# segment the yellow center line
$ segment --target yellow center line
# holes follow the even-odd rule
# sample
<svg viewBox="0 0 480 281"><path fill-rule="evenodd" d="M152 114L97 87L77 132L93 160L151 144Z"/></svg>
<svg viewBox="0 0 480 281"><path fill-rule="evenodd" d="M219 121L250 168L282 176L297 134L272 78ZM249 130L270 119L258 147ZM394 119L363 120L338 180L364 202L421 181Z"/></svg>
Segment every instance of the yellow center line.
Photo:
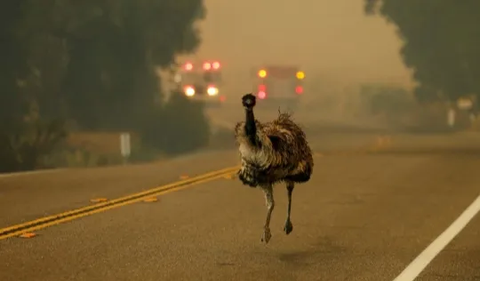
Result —
<svg viewBox="0 0 480 281"><path fill-rule="evenodd" d="M27 232L44 228L48 226L83 217L92 214L97 213L118 207L123 206L144 200L146 197L162 195L174 191L180 190L195 185L206 182L225 177L227 175L234 173L238 170L239 166L236 166L204 174L199 176L158 187L112 200L80 208L45 217L19 224L0 229L0 240ZM14 229L20 229L17 231Z"/></svg>
<svg viewBox="0 0 480 281"><path fill-rule="evenodd" d="M241 166L235 166L211 172L187 179L150 189L137 193L115 199L64 212L54 215L39 218L34 220L0 229L0 240L49 227L55 225L70 221L98 213L128 205L145 200L145 198L163 195L172 192L184 189L197 185L219 179L234 174ZM321 157L324 155L316 153L313 157ZM363 148L362 151L368 151L368 149Z"/></svg>
<svg viewBox="0 0 480 281"><path fill-rule="evenodd" d="M49 227L88 216L98 213L128 205L144 200L146 196L143 197L120 203L89 211L80 214L67 217L34 226L24 229L17 231L11 232L4 235L0 235L0 240L6 239L11 237L18 236L26 232L31 232ZM158 196L188 188L192 186L218 179L225 177L225 173L211 178L201 180L185 185L179 187L174 189L161 190L156 193L147 195L150 196Z"/></svg>

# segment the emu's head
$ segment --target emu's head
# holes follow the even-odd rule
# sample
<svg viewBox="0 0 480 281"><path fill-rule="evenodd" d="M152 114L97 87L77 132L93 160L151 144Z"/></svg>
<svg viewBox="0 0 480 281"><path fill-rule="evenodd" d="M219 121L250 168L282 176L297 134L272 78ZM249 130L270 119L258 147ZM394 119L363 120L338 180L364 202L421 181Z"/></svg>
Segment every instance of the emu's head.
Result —
<svg viewBox="0 0 480 281"><path fill-rule="evenodd" d="M256 97L251 93L247 94L242 97L242 104L247 110L251 110L256 104Z"/></svg>

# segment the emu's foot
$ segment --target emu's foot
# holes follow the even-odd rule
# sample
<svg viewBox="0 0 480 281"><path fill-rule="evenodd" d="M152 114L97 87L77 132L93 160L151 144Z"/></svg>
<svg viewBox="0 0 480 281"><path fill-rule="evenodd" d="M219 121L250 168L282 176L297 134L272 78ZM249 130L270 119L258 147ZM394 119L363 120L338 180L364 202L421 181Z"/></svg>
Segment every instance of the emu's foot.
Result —
<svg viewBox="0 0 480 281"><path fill-rule="evenodd" d="M272 236L269 228L265 228L262 237L261 241L264 242L265 242L266 245L270 240Z"/></svg>
<svg viewBox="0 0 480 281"><path fill-rule="evenodd" d="M293 229L293 225L290 220L288 220L285 222L284 231L286 234L287 235L291 233Z"/></svg>

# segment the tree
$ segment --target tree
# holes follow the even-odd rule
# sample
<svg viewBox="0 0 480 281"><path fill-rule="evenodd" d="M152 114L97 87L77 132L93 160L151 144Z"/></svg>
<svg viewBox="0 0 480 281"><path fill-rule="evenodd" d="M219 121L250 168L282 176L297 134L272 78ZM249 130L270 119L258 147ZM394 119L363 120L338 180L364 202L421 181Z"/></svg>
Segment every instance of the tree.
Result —
<svg viewBox="0 0 480 281"><path fill-rule="evenodd" d="M22 170L35 168L42 155L50 153L65 136L65 119L73 120L83 129L113 130L122 129L133 130L148 120L149 112L159 111L163 106L154 104L154 95L160 95L158 78L155 73L155 66L166 67L175 61L176 55L195 51L201 41L194 23L205 16L202 0L46 0L42 1L18 0L0 3L0 51L2 58L0 65L0 145L0 171ZM193 115L192 120L199 120Z"/></svg>
<svg viewBox="0 0 480 281"><path fill-rule="evenodd" d="M143 128L142 134L144 137L144 143L153 148L162 150L166 155L174 155L192 151L199 147L207 145L209 141L210 131L209 121L204 111L204 104L199 101L193 101L187 97L181 92L173 92L169 100L165 105L162 111L155 111L151 118L152 122L147 122ZM164 122L167 120L171 122Z"/></svg>
<svg viewBox="0 0 480 281"><path fill-rule="evenodd" d="M414 70L414 77L418 84L415 94L419 101L424 102L439 100L448 101L454 101L460 97L472 94L480 95L480 80L476 79L480 74L480 18L477 13L480 9L480 1L474 0L453 1L449 0L426 0L422 1L410 0L365 0L365 10L368 15L379 14L398 27L398 32L404 43L401 54L406 65Z"/></svg>
<svg viewBox="0 0 480 281"><path fill-rule="evenodd" d="M10 1L0 4L0 51L2 59L0 65L0 120L3 120L0 124L0 172L34 169L38 167L38 160L45 154L51 152L54 146L65 137L65 133L62 122L56 118L39 118L39 107L41 96L47 92L49 77L47 72L42 73L39 68L43 67L40 58L53 59L47 63L50 69L56 69L56 58L60 58L57 53L52 57L45 56L45 50L57 51L45 36L40 31L43 25L37 26L31 23L38 23L30 7L31 2L24 0ZM52 104L56 99L51 99Z"/></svg>
<svg viewBox="0 0 480 281"><path fill-rule="evenodd" d="M62 35L68 41L70 62L64 87L71 114L81 127L92 129L108 128L113 129L123 129L135 127L144 112L151 109L155 95L160 95L158 79L154 67L166 67L173 63L177 54L193 52L199 46L200 38L194 23L205 16L202 0L174 0L160 1L149 0L133 1L129 0L113 1L102 1L86 1L81 4L71 1L70 10L81 11L72 16L65 16L59 21L57 33ZM63 14L70 15L65 12L65 7Z"/></svg>

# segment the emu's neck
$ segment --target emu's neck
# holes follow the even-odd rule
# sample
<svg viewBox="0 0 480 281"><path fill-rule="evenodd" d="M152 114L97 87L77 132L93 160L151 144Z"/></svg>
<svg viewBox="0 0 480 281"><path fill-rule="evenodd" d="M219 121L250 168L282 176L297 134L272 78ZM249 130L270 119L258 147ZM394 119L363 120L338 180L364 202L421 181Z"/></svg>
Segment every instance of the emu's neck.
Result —
<svg viewBox="0 0 480 281"><path fill-rule="evenodd" d="M256 132L257 128L256 129L255 119L253 111L253 109L245 109L246 118L245 127L245 132L250 141L252 145L256 146L257 144Z"/></svg>

